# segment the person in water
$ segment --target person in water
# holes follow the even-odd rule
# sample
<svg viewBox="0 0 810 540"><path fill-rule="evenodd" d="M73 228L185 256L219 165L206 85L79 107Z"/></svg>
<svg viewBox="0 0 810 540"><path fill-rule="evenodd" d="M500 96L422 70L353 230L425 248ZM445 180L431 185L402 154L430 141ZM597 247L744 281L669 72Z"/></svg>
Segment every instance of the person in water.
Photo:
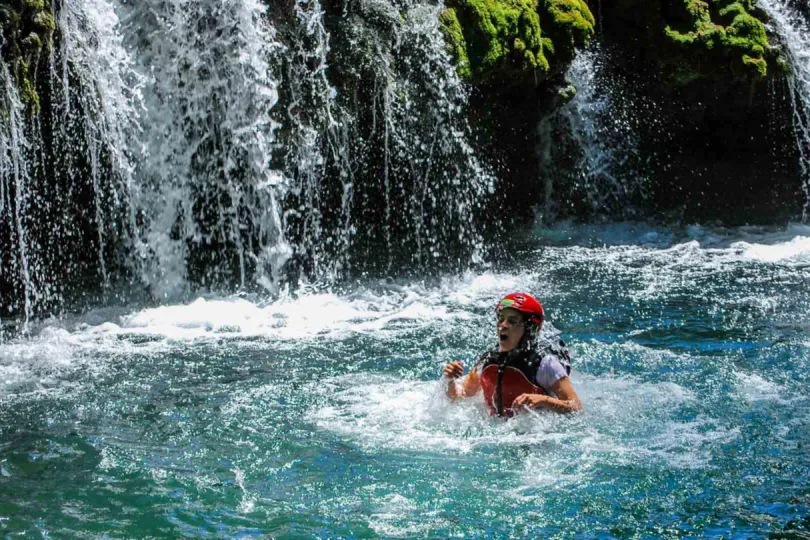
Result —
<svg viewBox="0 0 810 540"><path fill-rule="evenodd" d="M543 305L527 293L512 293L503 298L496 306L498 345L483 353L469 374L458 383L464 372L461 362L451 362L444 367L444 376L450 379L446 393L453 400L463 397L475 397L482 389L485 401L492 415L511 417L522 409L543 409L559 412L573 412L582 410L582 405L570 381L570 356L564 342L557 338L550 340L541 337L540 332L544 318Z"/></svg>

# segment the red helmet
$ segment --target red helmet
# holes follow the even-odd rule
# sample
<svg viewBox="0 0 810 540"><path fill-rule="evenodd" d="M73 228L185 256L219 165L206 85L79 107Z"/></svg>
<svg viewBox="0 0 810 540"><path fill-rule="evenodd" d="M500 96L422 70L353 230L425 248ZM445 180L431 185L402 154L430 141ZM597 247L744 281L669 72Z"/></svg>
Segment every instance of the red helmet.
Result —
<svg viewBox="0 0 810 540"><path fill-rule="evenodd" d="M526 293L511 293L500 300L495 309L496 313L505 308L511 308L527 314L530 320L539 326L542 326L544 318L544 311L542 305L533 297Z"/></svg>

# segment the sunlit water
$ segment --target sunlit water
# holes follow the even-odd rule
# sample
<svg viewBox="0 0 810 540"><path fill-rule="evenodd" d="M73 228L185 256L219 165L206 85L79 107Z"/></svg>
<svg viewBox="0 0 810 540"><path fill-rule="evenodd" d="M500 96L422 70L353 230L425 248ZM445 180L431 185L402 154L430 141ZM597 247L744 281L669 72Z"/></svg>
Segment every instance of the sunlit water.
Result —
<svg viewBox="0 0 810 540"><path fill-rule="evenodd" d="M538 232L518 254L519 264L425 282L360 282L337 293L305 290L270 303L238 298L204 298L187 305L88 313L80 318L41 323L31 336L0 344L0 531L69 536L285 535L302 536L461 536L754 537L780 532L802 539L810 532L810 226L779 229L669 229L620 224L593 228L568 226ZM494 337L492 305L502 294L519 289L537 293L574 353L573 383L584 403L585 413L569 416L529 412L507 422L489 417L479 399L452 406L443 396L439 376L445 362L462 359L466 366Z"/></svg>

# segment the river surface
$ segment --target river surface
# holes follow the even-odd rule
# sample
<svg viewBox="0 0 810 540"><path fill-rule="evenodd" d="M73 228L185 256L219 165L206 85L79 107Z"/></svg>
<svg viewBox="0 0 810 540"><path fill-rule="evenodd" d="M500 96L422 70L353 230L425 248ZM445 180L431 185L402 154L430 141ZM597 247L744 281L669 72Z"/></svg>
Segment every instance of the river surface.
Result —
<svg viewBox="0 0 810 540"><path fill-rule="evenodd" d="M34 324L29 335L0 343L0 534L113 537L219 536L418 537L426 536L633 537L810 537L810 227L794 225L778 229L660 228L626 223L591 227L564 225L534 233L513 252L516 261L456 276L407 281L359 281L334 292L305 287L271 302L248 297L205 297L183 305L106 309ZM444 363L460 359L467 367L495 338L493 305L505 292L531 291L546 305L549 323L572 346L573 380L586 412L565 416L530 411L508 422L489 417L480 399L448 404L439 377Z"/></svg>

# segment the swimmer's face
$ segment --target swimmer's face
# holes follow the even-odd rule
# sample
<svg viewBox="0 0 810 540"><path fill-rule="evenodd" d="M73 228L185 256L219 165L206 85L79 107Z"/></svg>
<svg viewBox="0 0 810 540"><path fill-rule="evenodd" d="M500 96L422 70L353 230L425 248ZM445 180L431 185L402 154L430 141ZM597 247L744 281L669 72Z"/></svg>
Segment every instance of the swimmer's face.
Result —
<svg viewBox="0 0 810 540"><path fill-rule="evenodd" d="M505 308L498 311L497 324L497 331L499 342L499 352L506 352L510 351L516 347L520 341L525 331L524 324L524 315L519 311L512 308Z"/></svg>

